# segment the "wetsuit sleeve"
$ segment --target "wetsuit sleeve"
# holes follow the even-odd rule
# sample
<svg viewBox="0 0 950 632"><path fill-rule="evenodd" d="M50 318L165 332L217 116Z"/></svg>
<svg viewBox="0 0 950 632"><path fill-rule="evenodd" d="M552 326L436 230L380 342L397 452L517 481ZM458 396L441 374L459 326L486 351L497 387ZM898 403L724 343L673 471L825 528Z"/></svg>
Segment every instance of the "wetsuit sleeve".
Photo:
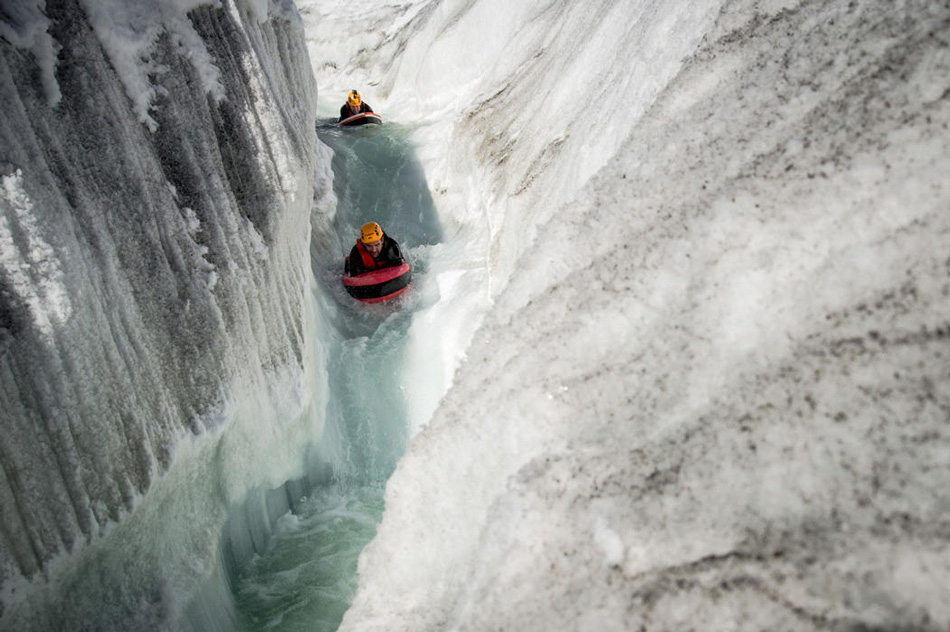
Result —
<svg viewBox="0 0 950 632"><path fill-rule="evenodd" d="M374 112L374 111L371 106L367 103L366 102L362 102L360 111L361 113L366 112Z"/></svg>
<svg viewBox="0 0 950 632"><path fill-rule="evenodd" d="M342 105L344 106L341 106L339 119L338 122L342 122L345 119L349 117L349 113L346 104Z"/></svg>

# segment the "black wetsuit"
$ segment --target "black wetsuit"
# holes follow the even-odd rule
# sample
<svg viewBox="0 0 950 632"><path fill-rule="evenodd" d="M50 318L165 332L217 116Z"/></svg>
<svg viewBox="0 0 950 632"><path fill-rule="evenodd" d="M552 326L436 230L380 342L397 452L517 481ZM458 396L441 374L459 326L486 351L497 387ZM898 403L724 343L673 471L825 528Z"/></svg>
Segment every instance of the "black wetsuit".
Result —
<svg viewBox="0 0 950 632"><path fill-rule="evenodd" d="M385 268L399 265L403 263L403 259L397 242L384 233L382 238L383 242L383 246L378 257L375 261L375 269ZM346 261L344 272L352 276L358 275L373 269L364 266L363 261L358 244L353 246Z"/></svg>
<svg viewBox="0 0 950 632"><path fill-rule="evenodd" d="M341 108L340 113L340 117L338 123L357 114L367 112L373 112L373 109L365 101L361 103L358 112L352 112L348 104L344 104Z"/></svg>

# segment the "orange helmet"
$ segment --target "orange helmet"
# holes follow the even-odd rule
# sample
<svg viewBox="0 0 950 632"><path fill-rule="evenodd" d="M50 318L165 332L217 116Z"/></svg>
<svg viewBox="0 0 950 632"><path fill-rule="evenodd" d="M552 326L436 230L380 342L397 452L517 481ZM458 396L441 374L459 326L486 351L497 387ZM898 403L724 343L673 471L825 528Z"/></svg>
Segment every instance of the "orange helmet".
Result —
<svg viewBox="0 0 950 632"><path fill-rule="evenodd" d="M348 96L347 103L352 106L356 107L361 105L361 99L360 95L357 90L353 89L355 90L351 90Z"/></svg>
<svg viewBox="0 0 950 632"><path fill-rule="evenodd" d="M365 244L376 242L382 238L383 234L382 230L379 224L375 222L368 222L361 227L360 236L360 240Z"/></svg>

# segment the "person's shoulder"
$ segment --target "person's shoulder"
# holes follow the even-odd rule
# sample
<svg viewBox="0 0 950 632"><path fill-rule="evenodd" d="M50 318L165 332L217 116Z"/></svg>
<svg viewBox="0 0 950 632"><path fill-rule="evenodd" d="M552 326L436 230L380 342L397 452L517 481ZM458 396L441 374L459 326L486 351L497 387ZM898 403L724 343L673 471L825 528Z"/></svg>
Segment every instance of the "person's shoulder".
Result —
<svg viewBox="0 0 950 632"><path fill-rule="evenodd" d="M401 261L403 258L399 245L394 239L390 238L385 242L384 246L386 258L391 261Z"/></svg>

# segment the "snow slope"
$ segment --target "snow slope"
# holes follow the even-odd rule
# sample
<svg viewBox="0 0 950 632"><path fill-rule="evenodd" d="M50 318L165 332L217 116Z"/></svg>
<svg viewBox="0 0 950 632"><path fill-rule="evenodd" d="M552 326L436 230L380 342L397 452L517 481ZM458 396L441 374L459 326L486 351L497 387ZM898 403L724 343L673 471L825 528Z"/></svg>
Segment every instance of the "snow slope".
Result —
<svg viewBox="0 0 950 632"><path fill-rule="evenodd" d="M950 7L930 2L799 1L520 3L486 1L337 4L300 3L317 80L326 96L358 87L377 110L419 126L420 153L442 218L483 243L492 302L447 394L390 479L383 523L360 561L360 588L343 630L946 629L950 622L944 587L950 583L950 455L948 194L945 175L950 167Z"/></svg>

